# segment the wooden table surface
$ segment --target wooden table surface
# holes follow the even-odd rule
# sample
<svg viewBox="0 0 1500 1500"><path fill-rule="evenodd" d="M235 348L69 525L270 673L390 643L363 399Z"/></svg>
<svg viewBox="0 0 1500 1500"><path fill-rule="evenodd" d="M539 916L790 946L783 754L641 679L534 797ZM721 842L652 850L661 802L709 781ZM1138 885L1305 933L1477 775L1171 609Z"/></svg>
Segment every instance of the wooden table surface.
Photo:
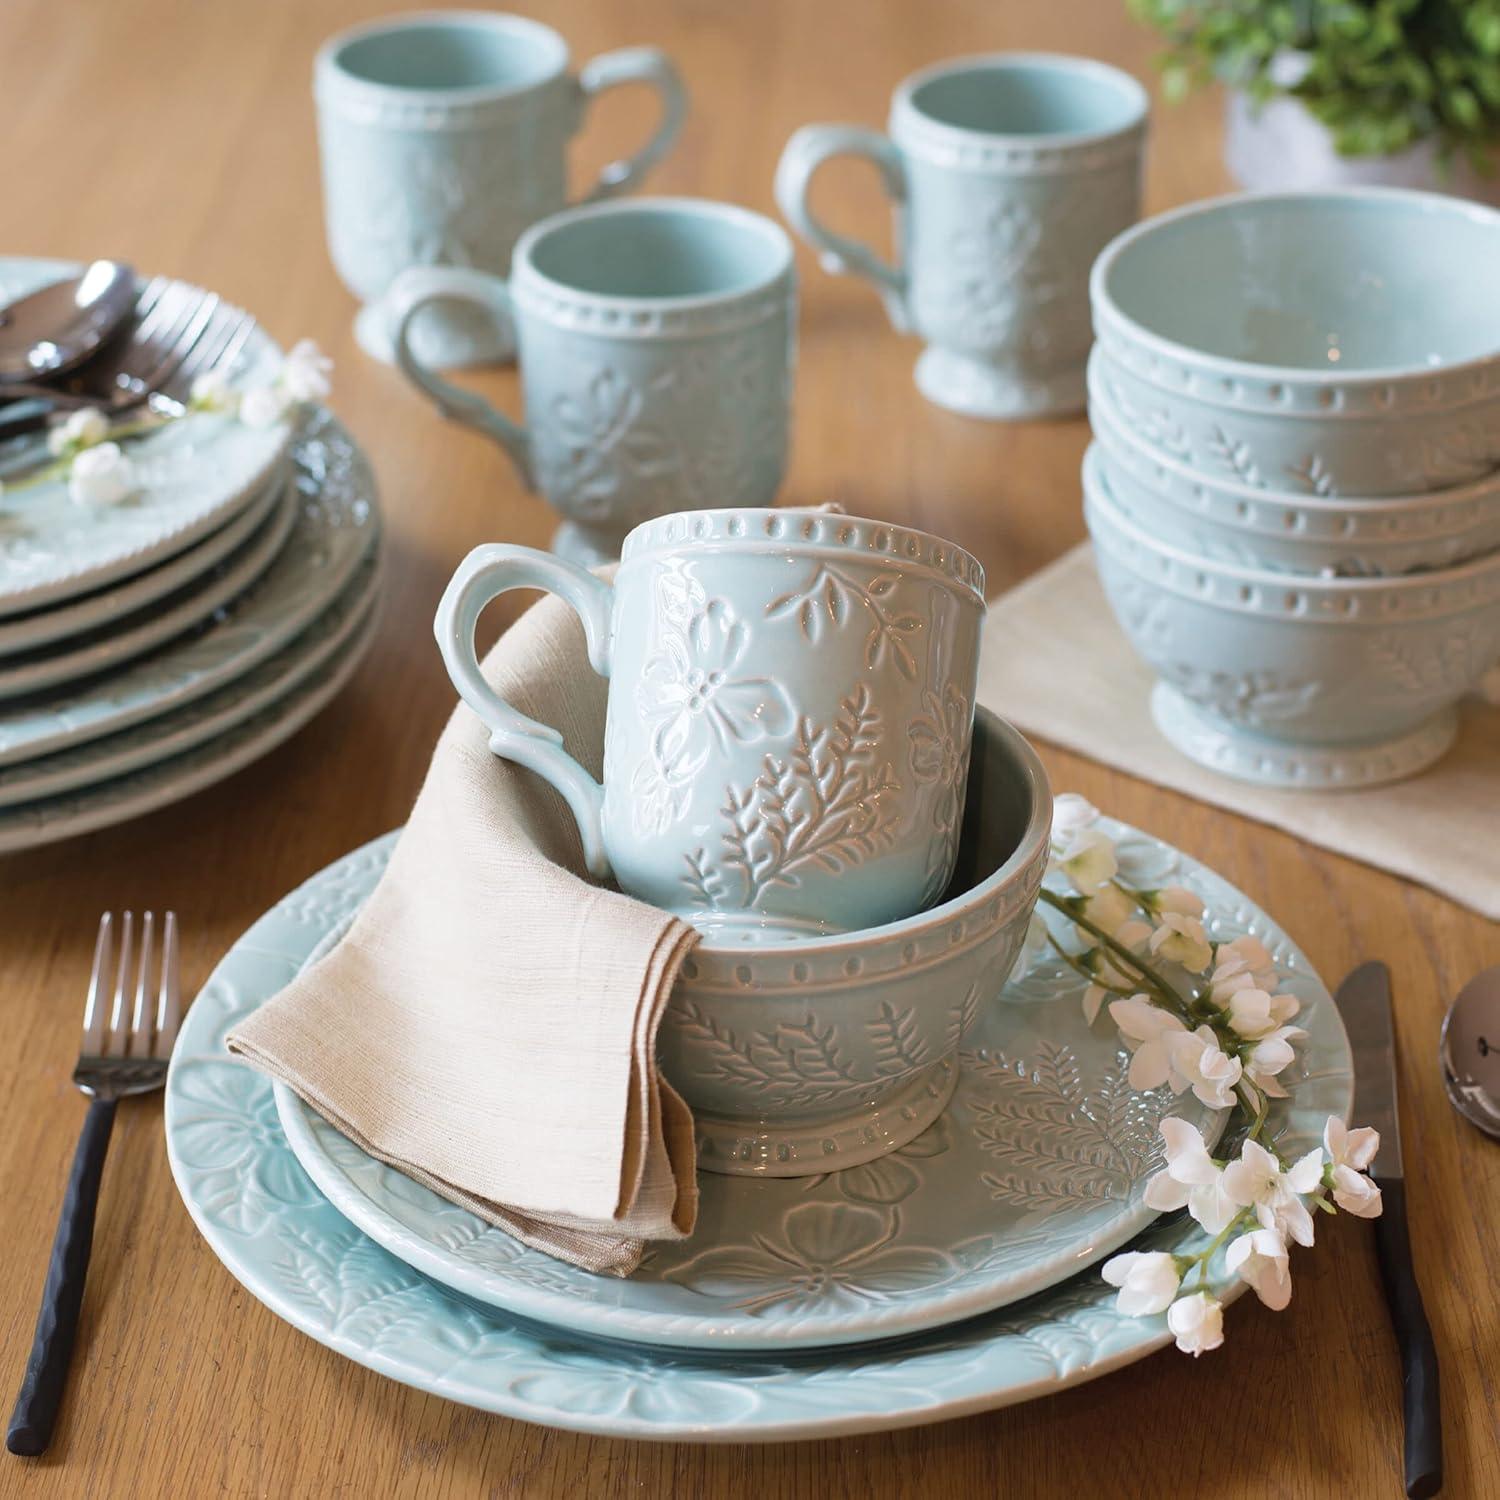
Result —
<svg viewBox="0 0 1500 1500"><path fill-rule="evenodd" d="M7 157L0 195L0 250L37 255L112 256L208 284L253 310L281 340L312 335L338 360L334 406L371 452L389 525L391 560L382 635L352 686L289 744L220 786L133 824L0 862L0 1396L19 1382L81 1103L68 1082L96 915L109 906L176 908L190 991L244 928L297 882L404 817L453 697L429 625L443 582L472 544L502 538L544 546L554 519L483 439L439 419L352 342L350 301L325 253L309 81L314 46L328 33L385 7L353 1L7 0L0 7L0 87ZM707 1448L600 1441L491 1417L409 1390L347 1362L284 1324L243 1291L199 1239L169 1179L158 1098L122 1107L106 1176L78 1356L56 1441L45 1459L0 1461L0 1495L488 1495L937 1496L996 1495L1396 1496L1400 1491L1400 1378L1366 1223L1325 1220L1316 1252L1299 1252L1292 1308L1273 1316L1246 1299L1229 1312L1226 1348L1196 1363L1172 1352L1047 1400L956 1422L839 1442ZM1275 913L1331 982L1361 958L1385 957L1394 971L1414 1246L1443 1368L1449 1495L1500 1495L1496 1269L1500 1262L1500 1153L1446 1106L1434 1054L1443 1006L1468 975L1500 960L1500 930L1435 895L1043 745L1055 787L1071 788L1205 859ZM1006 48L1091 51L1149 80L1154 43L1108 0L556 0L524 6L566 33L578 58L627 43L658 42L678 60L695 98L684 136L651 187L739 201L770 213L773 166L792 129L819 118L881 124L891 86L914 68L951 54ZM806 253L790 503L826 501L948 534L980 555L997 590L1020 580L1082 536L1077 472L1088 432L1082 420L1001 426L965 421L924 404L909 380L915 345L894 335L865 286L824 276ZM1156 112L1147 191L1153 211L1222 190L1217 99ZM641 98L609 98L573 151L580 183L650 118ZM888 221L872 175L852 166L819 183L829 215L878 237ZM479 382L513 403L515 377L504 371Z"/></svg>

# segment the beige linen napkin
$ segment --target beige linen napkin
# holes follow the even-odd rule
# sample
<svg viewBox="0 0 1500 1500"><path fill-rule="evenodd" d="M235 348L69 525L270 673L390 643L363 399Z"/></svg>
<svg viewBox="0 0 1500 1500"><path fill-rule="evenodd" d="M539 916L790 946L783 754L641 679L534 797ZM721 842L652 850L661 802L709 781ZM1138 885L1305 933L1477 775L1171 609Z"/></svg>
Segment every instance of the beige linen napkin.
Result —
<svg viewBox="0 0 1500 1500"><path fill-rule="evenodd" d="M1152 673L1132 652L1104 600L1089 544L1083 544L991 604L984 631L978 694L980 701L1028 732L1137 776L1293 833L1301 838L1433 888L1486 916L1500 920L1500 708L1476 698L1465 701L1459 740L1440 762L1420 776L1387 787L1326 793L1276 791L1227 779L1187 759L1163 740L1148 710Z"/></svg>
<svg viewBox="0 0 1500 1500"><path fill-rule="evenodd" d="M656 1071L656 1027L695 930L664 912L588 882L575 823L562 798L536 776L493 755L478 716L460 704L439 739L423 789L380 883L342 941L229 1035L228 1047L291 1088L362 1148L530 1245L589 1270L629 1274L650 1238L682 1238L692 1231L697 1205L692 1119L686 1105ZM606 685L589 668L581 629L569 607L550 597L532 609L504 636L482 665L487 679L517 708L561 730L568 749L597 776L602 756Z"/></svg>

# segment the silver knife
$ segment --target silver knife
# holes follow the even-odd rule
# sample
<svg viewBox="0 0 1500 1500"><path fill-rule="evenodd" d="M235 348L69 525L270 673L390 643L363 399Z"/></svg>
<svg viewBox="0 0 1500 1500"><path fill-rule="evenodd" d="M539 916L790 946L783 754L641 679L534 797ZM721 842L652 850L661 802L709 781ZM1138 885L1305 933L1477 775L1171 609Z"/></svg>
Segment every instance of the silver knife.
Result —
<svg viewBox="0 0 1500 1500"><path fill-rule="evenodd" d="M1442 1442L1437 1355L1413 1267L1408 1227L1397 1100L1397 1082L1390 977L1386 964L1374 960L1357 967L1340 985L1335 999L1350 1036L1355 1072L1355 1121L1379 1131L1380 1144L1370 1172L1382 1193L1383 1213L1373 1222L1381 1277L1402 1360L1405 1428L1405 1488L1412 1500L1437 1495L1442 1483Z"/></svg>

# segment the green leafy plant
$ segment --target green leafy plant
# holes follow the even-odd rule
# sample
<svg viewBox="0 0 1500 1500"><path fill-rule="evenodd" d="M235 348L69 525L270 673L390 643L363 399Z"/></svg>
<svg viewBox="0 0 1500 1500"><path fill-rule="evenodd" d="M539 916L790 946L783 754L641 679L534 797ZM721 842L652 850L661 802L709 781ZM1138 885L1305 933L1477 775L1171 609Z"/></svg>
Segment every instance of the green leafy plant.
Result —
<svg viewBox="0 0 1500 1500"><path fill-rule="evenodd" d="M1195 85L1215 78L1259 100L1292 96L1328 128L1338 152L1351 156L1390 155L1423 140L1435 140L1445 160L1461 152L1481 171L1492 167L1492 148L1500 138L1500 0L1128 0L1133 14L1168 38L1169 48L1162 60L1167 97L1180 97Z"/></svg>

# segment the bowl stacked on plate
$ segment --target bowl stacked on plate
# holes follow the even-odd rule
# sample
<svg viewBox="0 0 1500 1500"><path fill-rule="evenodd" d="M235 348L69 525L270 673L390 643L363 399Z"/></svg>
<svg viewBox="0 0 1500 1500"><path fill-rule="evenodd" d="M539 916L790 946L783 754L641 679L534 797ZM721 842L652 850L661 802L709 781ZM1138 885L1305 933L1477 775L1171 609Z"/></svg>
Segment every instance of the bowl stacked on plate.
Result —
<svg viewBox="0 0 1500 1500"><path fill-rule="evenodd" d="M1164 735L1192 758L1238 778L1287 787L1369 786L1416 773L1441 756L1456 734L1456 706L1500 655L1500 275L1500 213L1443 196L1375 189L1225 198L1156 218L1121 236L1098 259L1090 282L1097 341L1088 372L1094 442L1083 465L1086 513L1106 596L1133 646L1158 674L1152 711Z"/></svg>
<svg viewBox="0 0 1500 1500"><path fill-rule="evenodd" d="M113 823L193 792L263 754L305 722L346 680L371 639L378 568L378 519L370 470L345 430L322 408L304 407L282 422L258 428L224 412L192 412L127 445L136 481L130 497L116 504L79 503L62 478L0 490L0 852L28 847ZM257 330L228 378L246 389L271 380L283 357L271 340ZM74 270L62 263L0 259L0 302ZM0 451L0 475L35 465L35 440L19 439Z"/></svg>

